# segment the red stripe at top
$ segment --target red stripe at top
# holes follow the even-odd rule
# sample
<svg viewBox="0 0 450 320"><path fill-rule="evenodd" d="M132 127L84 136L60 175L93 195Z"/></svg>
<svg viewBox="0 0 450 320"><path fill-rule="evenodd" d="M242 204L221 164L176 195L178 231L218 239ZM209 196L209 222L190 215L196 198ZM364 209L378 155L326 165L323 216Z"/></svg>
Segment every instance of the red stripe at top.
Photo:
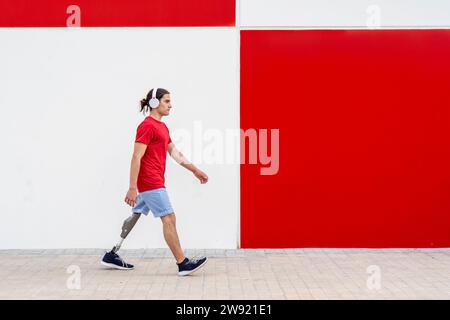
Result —
<svg viewBox="0 0 450 320"><path fill-rule="evenodd" d="M116 27L175 26L235 26L235 0L110 0L41 0L37 1L31 0L0 0L0 27L63 27L70 26L93 27ZM68 10L71 5L79 6L79 20L76 16L78 9ZM79 25L74 25L77 21L81 21Z"/></svg>

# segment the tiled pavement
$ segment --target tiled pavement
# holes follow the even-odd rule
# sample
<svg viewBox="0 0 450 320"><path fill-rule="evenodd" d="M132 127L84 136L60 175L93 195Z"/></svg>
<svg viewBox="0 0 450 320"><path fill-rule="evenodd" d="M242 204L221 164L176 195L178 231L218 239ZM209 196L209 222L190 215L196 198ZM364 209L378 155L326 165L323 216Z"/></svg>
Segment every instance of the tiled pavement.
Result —
<svg viewBox="0 0 450 320"><path fill-rule="evenodd" d="M0 299L282 299L450 299L450 248L440 249L299 249L275 250L184 250L187 257L207 255L210 259L203 269L188 277L178 277L175 262L168 249L121 250L120 254L129 262L135 264L135 270L125 271L107 269L100 265L100 258L105 251L101 249L59 250L0 250Z"/></svg>

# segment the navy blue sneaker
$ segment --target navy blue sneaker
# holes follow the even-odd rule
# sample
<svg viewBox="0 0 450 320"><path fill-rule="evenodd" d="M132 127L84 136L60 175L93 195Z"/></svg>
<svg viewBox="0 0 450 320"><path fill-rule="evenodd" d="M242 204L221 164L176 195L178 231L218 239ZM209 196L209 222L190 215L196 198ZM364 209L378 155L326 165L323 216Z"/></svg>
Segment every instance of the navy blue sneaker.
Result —
<svg viewBox="0 0 450 320"><path fill-rule="evenodd" d="M204 257L196 259L191 259L185 258L181 263L177 263L179 271L177 275L184 276L188 275L196 271L205 265L207 261L207 257Z"/></svg>
<svg viewBox="0 0 450 320"><path fill-rule="evenodd" d="M122 270L129 270L134 269L134 266L125 262L119 255L111 251L107 252L106 252L101 262L102 265L112 268L114 268Z"/></svg>

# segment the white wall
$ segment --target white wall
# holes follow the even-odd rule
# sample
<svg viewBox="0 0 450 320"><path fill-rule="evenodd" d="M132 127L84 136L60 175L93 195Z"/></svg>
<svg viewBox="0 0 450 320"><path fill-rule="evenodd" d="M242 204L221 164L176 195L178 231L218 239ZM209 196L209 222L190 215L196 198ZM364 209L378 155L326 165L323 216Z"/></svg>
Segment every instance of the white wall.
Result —
<svg viewBox="0 0 450 320"><path fill-rule="evenodd" d="M240 0L241 27L248 27L337 27L366 27L368 22L372 26L374 16L379 16L380 27L450 27L450 1L446 0Z"/></svg>
<svg viewBox="0 0 450 320"><path fill-rule="evenodd" d="M195 121L201 121L204 128L215 128L221 130L239 128L238 85L238 34L234 28L131 28L27 29L0 29L0 145L2 152L0 170L0 213L1 217L0 248L109 248L117 241L123 221L132 211L123 201L129 184L129 169L136 127L143 119L137 108L139 100L154 86L164 87L172 91L173 105L172 114L164 119L172 133L183 128L193 133ZM177 217L180 238L184 248L236 248L238 236L239 200L239 163L227 164L198 164L210 177L209 184L201 185L191 173L168 158L166 183ZM125 248L152 248L165 247L160 220L154 218L151 214L147 217L143 217L125 242Z"/></svg>
<svg viewBox="0 0 450 320"><path fill-rule="evenodd" d="M175 137L184 129L193 134L199 120L204 129L213 128L224 134L225 129L239 129L239 34L236 28L84 28L76 30L61 28L0 28L0 147L2 151L0 162L0 216L1 220L0 249L27 248L108 248L116 242L122 222L130 214L130 208L123 201L128 186L130 160L136 127L143 118L137 111L138 102L152 86L159 86L171 89L174 107L171 115L164 119ZM374 5L380 7L380 27L450 27L450 0L339 0L238 0L237 25L244 28L325 27L366 27ZM208 184L200 185L189 172L169 160L166 174L167 186L177 217L181 241L184 248L237 248L239 235L239 164L198 164L211 176ZM126 248L166 247L162 234L160 221L150 215L140 221L125 243ZM188 144L173 139L189 156L194 157Z"/></svg>

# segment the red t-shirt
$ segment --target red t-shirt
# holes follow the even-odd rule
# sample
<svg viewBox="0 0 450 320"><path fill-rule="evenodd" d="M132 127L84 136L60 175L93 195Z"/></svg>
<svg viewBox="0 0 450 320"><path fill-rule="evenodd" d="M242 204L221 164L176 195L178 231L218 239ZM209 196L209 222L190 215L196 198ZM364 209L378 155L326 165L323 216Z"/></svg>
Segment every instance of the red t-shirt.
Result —
<svg viewBox="0 0 450 320"><path fill-rule="evenodd" d="M164 122L158 120L148 115L140 124L137 129L135 142L140 142L146 144L147 148L141 160L140 168L137 181L137 188L139 193L150 190L164 187L165 178L164 176L166 165L167 146L171 141L168 129Z"/></svg>

